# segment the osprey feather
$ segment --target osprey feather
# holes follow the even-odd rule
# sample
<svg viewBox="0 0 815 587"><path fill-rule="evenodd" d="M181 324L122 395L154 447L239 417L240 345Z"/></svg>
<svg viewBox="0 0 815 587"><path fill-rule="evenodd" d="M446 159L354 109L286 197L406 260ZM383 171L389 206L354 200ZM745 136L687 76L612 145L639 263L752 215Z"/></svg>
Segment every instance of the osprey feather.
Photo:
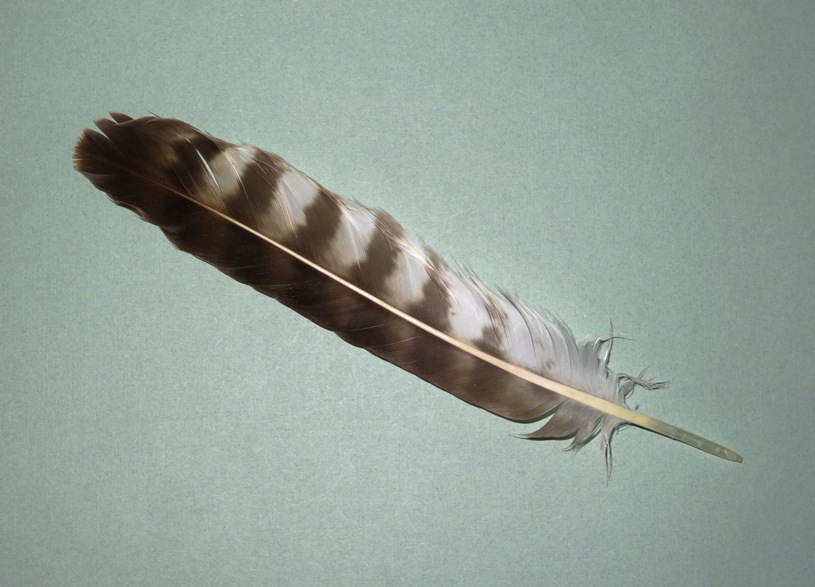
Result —
<svg viewBox="0 0 815 587"><path fill-rule="evenodd" d="M537 313L514 298L491 290L470 274L455 269L383 211L372 209L334 194L274 154L246 145L231 144L202 132L181 121L152 116L135 119L113 112L111 118L95 121L99 131L86 129L74 149L75 167L112 200L160 228L175 246L209 263L231 277L275 299L346 341L414 374L466 402L513 421L527 423L548 419L538 430L523 437L540 440L573 438L570 448L578 449L599 434L609 463L611 435L622 425L633 425L661 434L728 460L741 461L741 456L721 445L627 408L626 398L638 386L654 389L661 383L613 372L608 365L612 339L588 338L576 341L568 327L557 319Z"/></svg>

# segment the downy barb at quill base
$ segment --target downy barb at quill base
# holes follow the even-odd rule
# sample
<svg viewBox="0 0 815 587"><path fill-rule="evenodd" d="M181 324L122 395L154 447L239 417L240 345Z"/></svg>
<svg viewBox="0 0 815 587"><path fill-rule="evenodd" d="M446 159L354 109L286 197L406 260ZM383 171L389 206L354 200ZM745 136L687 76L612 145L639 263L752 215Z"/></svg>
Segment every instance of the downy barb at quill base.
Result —
<svg viewBox="0 0 815 587"><path fill-rule="evenodd" d="M175 246L209 263L231 277L275 299L352 344L402 368L466 402L520 424L547 420L538 430L523 437L537 440L572 439L570 448L579 449L599 434L608 464L612 435L625 424L647 429L730 461L742 461L737 453L706 439L627 408L626 399L636 387L655 388L661 383L614 372L609 367L611 339L585 338L577 342L564 322L536 312L514 298L489 289L473 275L456 270L406 230L391 215L334 194L277 156L252 146L232 144L202 132L181 121L152 116L135 119L113 112L111 118L95 121L99 131L86 129L74 149L75 167L112 200L160 228Z"/></svg>

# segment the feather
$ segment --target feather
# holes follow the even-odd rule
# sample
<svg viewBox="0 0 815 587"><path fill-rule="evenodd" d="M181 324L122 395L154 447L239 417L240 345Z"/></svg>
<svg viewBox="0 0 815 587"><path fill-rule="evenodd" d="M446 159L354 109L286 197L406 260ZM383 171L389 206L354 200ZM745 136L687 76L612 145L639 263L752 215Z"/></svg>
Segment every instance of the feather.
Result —
<svg viewBox="0 0 815 587"><path fill-rule="evenodd" d="M511 421L526 423L548 419L538 430L523 437L536 440L573 439L569 448L578 449L599 434L609 465L611 436L622 425L635 425L732 461L742 461L735 452L694 434L627 408L626 399L637 386L654 389L661 383L612 371L608 365L613 337L576 340L564 322L536 312L511 296L488 289L471 273L455 269L409 233L390 215L334 194L274 154L246 145L232 144L211 136L181 121L152 116L136 119L112 112L111 118L95 121L99 131L86 129L74 149L75 167L114 202L160 228L175 246L209 263L231 277L275 299L346 341L414 374L462 400Z"/></svg>

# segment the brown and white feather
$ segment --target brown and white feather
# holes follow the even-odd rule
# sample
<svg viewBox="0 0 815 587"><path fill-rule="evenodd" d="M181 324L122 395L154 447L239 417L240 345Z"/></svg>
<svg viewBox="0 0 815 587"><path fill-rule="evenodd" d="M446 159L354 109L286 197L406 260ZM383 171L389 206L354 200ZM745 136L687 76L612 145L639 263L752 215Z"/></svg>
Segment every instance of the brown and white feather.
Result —
<svg viewBox="0 0 815 587"><path fill-rule="evenodd" d="M637 384L653 388L659 384L613 372L601 352L609 341L591 337L578 342L563 322L538 313L509 296L490 290L469 272L457 270L408 232L391 215L336 195L276 155L251 146L232 144L204 133L179 120L150 117L135 119L119 114L96 122L100 132L87 129L75 148L75 167L114 201L159 227L175 246L202 259L232 277L277 300L345 340L424 379L464 401L516 422L533 422L551 416L539 430L526 436L535 439L573 438L572 447L578 449L600 433L607 456L613 431L623 423L644 424L627 417L626 398ZM601 400L599 409L583 402L584 394ZM607 403L622 407L618 411L602 409ZM570 399L560 388L576 390Z"/></svg>

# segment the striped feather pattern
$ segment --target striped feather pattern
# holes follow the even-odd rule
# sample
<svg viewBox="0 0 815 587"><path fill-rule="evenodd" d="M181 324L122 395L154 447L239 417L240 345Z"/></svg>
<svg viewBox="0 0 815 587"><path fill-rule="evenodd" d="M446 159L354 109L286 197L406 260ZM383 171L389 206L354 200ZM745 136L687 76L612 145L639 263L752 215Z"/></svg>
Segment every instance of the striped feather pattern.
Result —
<svg viewBox="0 0 815 587"><path fill-rule="evenodd" d="M637 385L653 388L661 384L613 372L608 366L611 342L592 337L576 342L569 329L558 320L540 314L507 295L494 292L469 273L455 269L408 232L389 214L335 195L276 155L251 146L231 144L206 134L181 121L154 117L135 119L117 113L95 122L100 131L86 130L75 148L75 167L111 199L159 227L175 246L204 260L230 276L275 299L351 343L422 378L466 402L513 421L532 422L551 416L539 430L525 437L535 439L573 438L571 448L581 447L599 433L608 458L614 429L628 423L649 428L624 406L626 398ZM717 454L713 451L661 430L654 430Z"/></svg>

